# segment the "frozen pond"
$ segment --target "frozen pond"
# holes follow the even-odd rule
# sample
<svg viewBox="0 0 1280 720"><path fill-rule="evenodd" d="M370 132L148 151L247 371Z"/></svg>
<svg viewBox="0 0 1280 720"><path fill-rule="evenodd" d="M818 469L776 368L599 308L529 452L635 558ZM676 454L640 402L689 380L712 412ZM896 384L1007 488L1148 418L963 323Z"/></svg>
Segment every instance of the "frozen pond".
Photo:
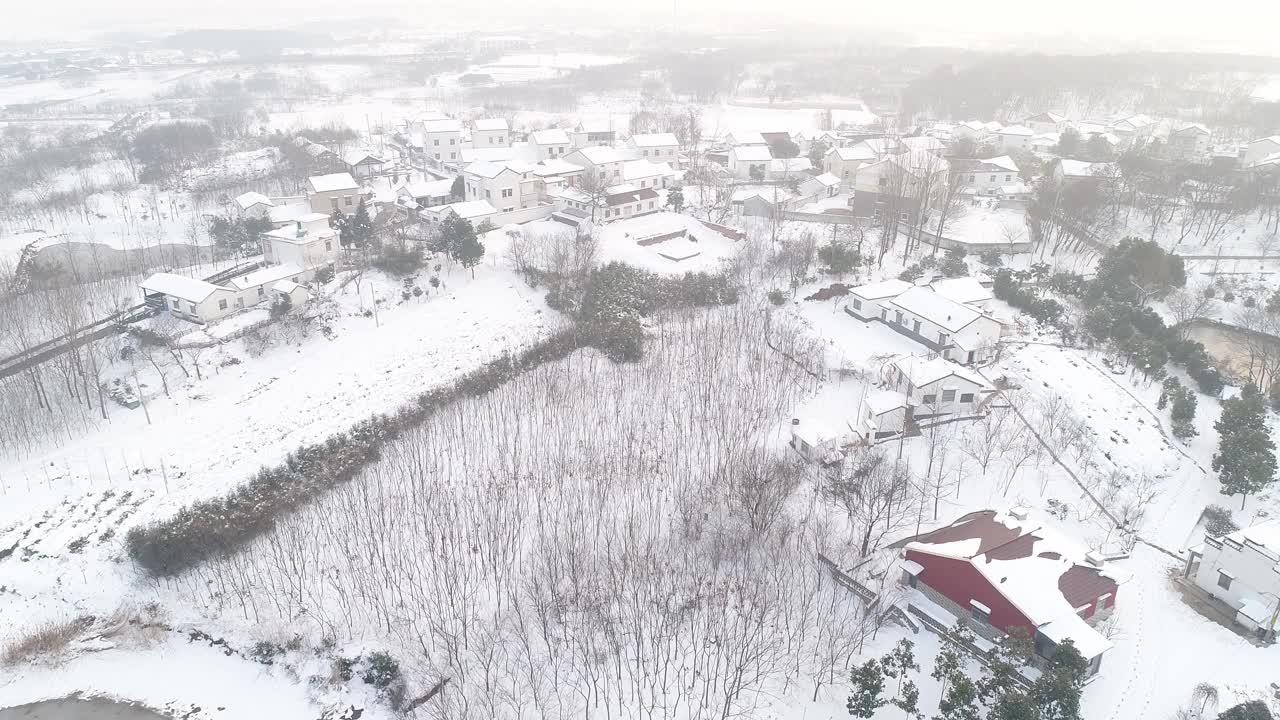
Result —
<svg viewBox="0 0 1280 720"><path fill-rule="evenodd" d="M0 709L0 720L167 720L166 716L154 712L134 705L105 700L58 699Z"/></svg>

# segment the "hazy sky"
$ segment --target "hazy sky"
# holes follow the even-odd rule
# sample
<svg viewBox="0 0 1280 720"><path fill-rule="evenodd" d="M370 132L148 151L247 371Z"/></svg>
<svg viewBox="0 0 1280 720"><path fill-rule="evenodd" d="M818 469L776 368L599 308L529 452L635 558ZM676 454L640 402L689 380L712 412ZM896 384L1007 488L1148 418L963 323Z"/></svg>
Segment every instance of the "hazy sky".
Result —
<svg viewBox="0 0 1280 720"><path fill-rule="evenodd" d="M1163 49L1214 49L1280 55L1280 0L1218 0L1213 3L1141 0L1025 0L973 4L954 0L915 0L903 3L862 0L810 0L790 6L773 0L678 0L678 15L691 22L715 19L767 26L789 20L809 20L826 25L892 25L919 32L934 43L985 32L1012 39L1026 35L1062 34L1113 38L1122 46L1159 44ZM4 8L0 37L12 39L57 33L128 29L163 30L195 26L245 27L274 26L303 20L383 15L400 18L409 23L434 23L444 15L475 12L474 18L454 17L479 30L495 18L525 16L536 7L546 13L572 9L568 18L594 16L603 22L640 22L656 28L671 22L672 0L650 2L603 0L493 0L477 3L430 0L2 0ZM800 14L779 18L779 8L795 7Z"/></svg>

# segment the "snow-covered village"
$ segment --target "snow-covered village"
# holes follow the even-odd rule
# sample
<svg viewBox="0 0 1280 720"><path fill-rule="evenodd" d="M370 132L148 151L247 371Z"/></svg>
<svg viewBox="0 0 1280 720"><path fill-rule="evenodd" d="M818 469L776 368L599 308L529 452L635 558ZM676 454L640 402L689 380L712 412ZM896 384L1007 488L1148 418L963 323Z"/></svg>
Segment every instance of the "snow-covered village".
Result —
<svg viewBox="0 0 1280 720"><path fill-rule="evenodd" d="M1280 717L1280 516L1280 60L1273 44L1280 13L1235 0L1213 10L1243 28L1130 1L1098 6L1116 22L1113 34L1027 13L979 23L937 1L859 13L832 0L796 9L715 0L657 5L544 3L451 9L403 0L226 2L198 7L54 0L10 15L0 33L0 720L570 720L1269 720Z"/></svg>

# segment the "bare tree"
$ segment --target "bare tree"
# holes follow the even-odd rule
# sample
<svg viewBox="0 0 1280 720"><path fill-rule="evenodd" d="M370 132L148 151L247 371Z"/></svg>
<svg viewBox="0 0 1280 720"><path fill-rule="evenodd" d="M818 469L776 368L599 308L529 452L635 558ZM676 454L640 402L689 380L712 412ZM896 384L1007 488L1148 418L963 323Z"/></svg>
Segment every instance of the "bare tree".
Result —
<svg viewBox="0 0 1280 720"><path fill-rule="evenodd" d="M836 478L823 487L828 494L844 511L852 529L857 533L860 557L866 557L871 551L879 548L881 540L894 531L908 526L910 522L914 491L908 466L904 463L893 461L877 450L866 450L847 459Z"/></svg>

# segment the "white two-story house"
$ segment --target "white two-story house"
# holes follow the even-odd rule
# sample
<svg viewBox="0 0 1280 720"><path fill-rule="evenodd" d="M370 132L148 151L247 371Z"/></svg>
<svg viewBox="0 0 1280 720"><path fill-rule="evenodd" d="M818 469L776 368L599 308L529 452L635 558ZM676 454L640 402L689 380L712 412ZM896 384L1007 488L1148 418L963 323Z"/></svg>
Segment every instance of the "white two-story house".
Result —
<svg viewBox="0 0 1280 720"><path fill-rule="evenodd" d="M505 148L511 146L509 122L502 118L482 118L471 121L471 148L476 149Z"/></svg>
<svg viewBox="0 0 1280 720"><path fill-rule="evenodd" d="M307 188L308 202L313 213L330 214L335 210L340 210L347 215L354 214L361 198L359 185L349 172L308 177Z"/></svg>
<svg viewBox="0 0 1280 720"><path fill-rule="evenodd" d="M568 134L563 129L547 129L533 132L530 137L531 144L536 148L538 161L563 158L570 152L571 144Z"/></svg>
<svg viewBox="0 0 1280 720"><path fill-rule="evenodd" d="M641 159L646 159L656 162L666 162L678 170L681 166L679 155L679 141L673 133L634 134L628 141L628 145L638 151Z"/></svg>
<svg viewBox="0 0 1280 720"><path fill-rule="evenodd" d="M434 120L426 120L422 122L422 137L424 152L427 158L439 164L452 162L457 164L461 159L463 123L455 119L446 118Z"/></svg>
<svg viewBox="0 0 1280 720"><path fill-rule="evenodd" d="M595 176L604 186L624 183L623 170L627 163L638 159L638 153L629 148L623 149L607 146L588 146L572 152L564 159L568 162L580 166L588 173Z"/></svg>
<svg viewBox="0 0 1280 720"><path fill-rule="evenodd" d="M539 201L540 178L534 174L536 167L516 161L497 162L477 161L466 166L463 171L465 202L486 201L501 213L536 206Z"/></svg>
<svg viewBox="0 0 1280 720"><path fill-rule="evenodd" d="M1274 640L1280 628L1280 520L1273 519L1220 537L1206 536L1203 544L1190 549L1188 561L1184 574L1199 587L1235 612L1235 621L1264 641Z"/></svg>

